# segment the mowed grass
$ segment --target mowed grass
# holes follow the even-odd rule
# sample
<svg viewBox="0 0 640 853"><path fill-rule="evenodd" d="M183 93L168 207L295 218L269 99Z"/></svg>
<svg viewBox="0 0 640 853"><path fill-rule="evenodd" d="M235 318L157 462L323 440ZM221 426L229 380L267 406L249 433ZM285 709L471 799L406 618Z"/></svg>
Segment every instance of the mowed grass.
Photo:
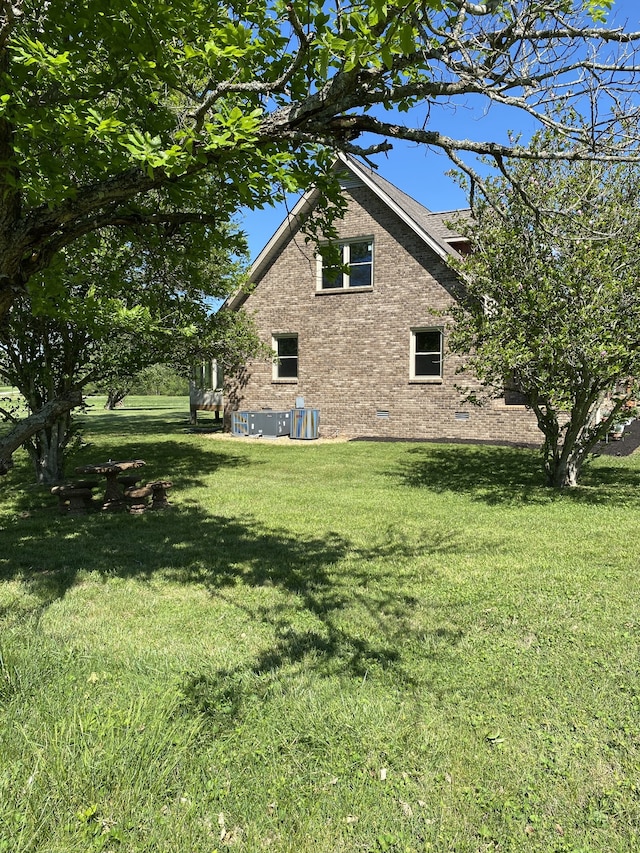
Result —
<svg viewBox="0 0 640 853"><path fill-rule="evenodd" d="M189 853L224 851L389 851L596 853L638 850L640 831L640 763L639 456L600 458L591 465L582 488L562 495L543 487L536 453L511 448L392 442L325 443L220 438L208 416L191 431L184 399L138 398L111 414L96 405L86 416L84 446L71 455L69 467L110 458L144 458L149 479L167 477L174 482L169 511L139 515L60 516L48 491L32 486L25 456L4 483L0 517L0 851L119 851Z"/></svg>

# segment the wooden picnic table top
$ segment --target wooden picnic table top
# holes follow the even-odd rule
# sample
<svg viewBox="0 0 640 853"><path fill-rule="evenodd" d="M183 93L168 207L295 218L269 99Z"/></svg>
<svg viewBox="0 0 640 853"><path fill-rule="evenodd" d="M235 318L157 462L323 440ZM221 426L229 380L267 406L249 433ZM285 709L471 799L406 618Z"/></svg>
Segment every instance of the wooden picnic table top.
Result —
<svg viewBox="0 0 640 853"><path fill-rule="evenodd" d="M76 467L75 472L79 474L97 474L106 475L123 473L124 471L136 469L142 467L146 464L143 460L136 460L114 461L111 460L103 463L92 464Z"/></svg>

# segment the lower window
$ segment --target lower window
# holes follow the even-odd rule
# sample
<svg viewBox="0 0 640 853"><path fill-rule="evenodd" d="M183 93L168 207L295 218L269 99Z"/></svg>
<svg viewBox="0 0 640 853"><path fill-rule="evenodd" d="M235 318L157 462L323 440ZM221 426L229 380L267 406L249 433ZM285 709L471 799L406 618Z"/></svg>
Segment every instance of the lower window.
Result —
<svg viewBox="0 0 640 853"><path fill-rule="evenodd" d="M273 345L276 355L276 360L273 366L273 379L297 379L298 375L298 336L289 334L273 336Z"/></svg>
<svg viewBox="0 0 640 853"><path fill-rule="evenodd" d="M505 378L504 387L504 399L505 405L520 406L526 406L528 403L528 399L526 395L521 389L513 373L511 373Z"/></svg>
<svg viewBox="0 0 640 853"><path fill-rule="evenodd" d="M436 328L419 328L411 330L411 379L437 379L442 377L443 353L443 330Z"/></svg>

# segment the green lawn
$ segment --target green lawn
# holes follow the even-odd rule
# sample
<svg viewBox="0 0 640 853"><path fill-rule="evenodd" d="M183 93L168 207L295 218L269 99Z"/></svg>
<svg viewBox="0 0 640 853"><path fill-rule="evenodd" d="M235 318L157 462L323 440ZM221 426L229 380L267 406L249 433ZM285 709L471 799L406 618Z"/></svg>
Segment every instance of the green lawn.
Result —
<svg viewBox="0 0 640 853"><path fill-rule="evenodd" d="M598 458L587 471L584 487L563 495L542 487L537 454L525 450L418 443L330 443L226 439L214 435L212 416L190 431L186 399L129 398L126 409L108 414L97 405L85 416L85 444L73 453L69 467L110 458L145 458L149 477L173 480L172 507L163 514L60 516L50 494L32 485L25 456L3 483L0 528L0 853L105 851L144 853L389 851L599 853L640 849L640 635L638 535L640 456Z"/></svg>

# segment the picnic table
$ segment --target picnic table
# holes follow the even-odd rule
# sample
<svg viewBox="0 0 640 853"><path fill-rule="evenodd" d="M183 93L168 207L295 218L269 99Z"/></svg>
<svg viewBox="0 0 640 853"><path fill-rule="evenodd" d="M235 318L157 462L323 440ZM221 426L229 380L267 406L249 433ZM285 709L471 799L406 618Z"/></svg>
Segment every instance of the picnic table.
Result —
<svg viewBox="0 0 640 853"><path fill-rule="evenodd" d="M128 471L132 471L143 467L146 463L142 460L114 461L110 460L106 462L81 466L75 469L76 474L104 477L106 481L103 505L103 510L107 510L120 508L125 502L125 485L118 481L119 477Z"/></svg>

